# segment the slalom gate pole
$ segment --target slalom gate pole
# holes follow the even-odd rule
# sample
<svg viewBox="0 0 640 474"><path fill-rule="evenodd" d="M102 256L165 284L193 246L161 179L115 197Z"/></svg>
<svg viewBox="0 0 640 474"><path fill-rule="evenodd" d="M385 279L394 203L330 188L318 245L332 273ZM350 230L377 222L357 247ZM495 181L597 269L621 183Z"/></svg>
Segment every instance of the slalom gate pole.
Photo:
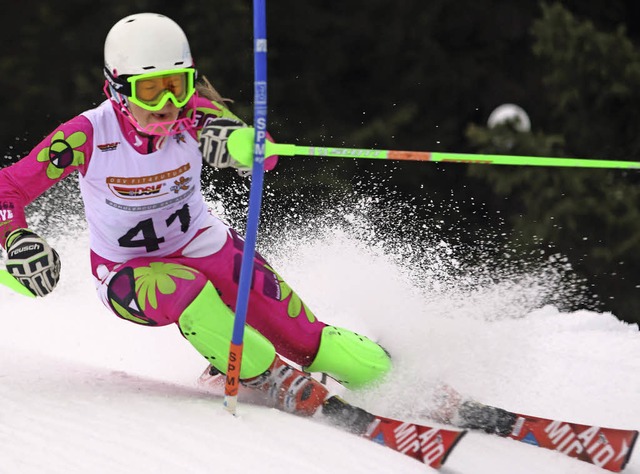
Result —
<svg viewBox="0 0 640 474"><path fill-rule="evenodd" d="M417 151L403 151L345 148L302 146L267 142L265 152L267 157L272 155L287 156L316 156L344 158L417 161L503 165L588 168L629 169L640 169L640 162L593 159L550 157L476 154ZM244 165L249 166L252 159L252 153L251 148L254 132L250 127L234 131L230 136L228 142L228 148L234 159Z"/></svg>
<svg viewBox="0 0 640 474"><path fill-rule="evenodd" d="M229 353L228 368L226 375L225 388L224 406L231 414L236 415L245 323L250 291L252 282L254 258L261 207L263 188L266 131L267 127L267 67L266 60L267 50L266 27L266 0L253 0L254 40L254 121L256 134L252 133L253 138L252 169L246 233L239 282L239 286L233 330Z"/></svg>

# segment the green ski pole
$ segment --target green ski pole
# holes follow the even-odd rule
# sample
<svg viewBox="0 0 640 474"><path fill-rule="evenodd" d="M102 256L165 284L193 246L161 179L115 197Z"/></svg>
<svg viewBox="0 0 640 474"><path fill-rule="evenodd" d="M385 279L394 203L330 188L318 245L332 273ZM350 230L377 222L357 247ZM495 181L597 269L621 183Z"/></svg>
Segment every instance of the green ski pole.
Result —
<svg viewBox="0 0 640 474"><path fill-rule="evenodd" d="M0 269L0 284L4 285L17 292L23 295L28 296L34 298L36 297L29 289L24 286L14 277L5 269Z"/></svg>

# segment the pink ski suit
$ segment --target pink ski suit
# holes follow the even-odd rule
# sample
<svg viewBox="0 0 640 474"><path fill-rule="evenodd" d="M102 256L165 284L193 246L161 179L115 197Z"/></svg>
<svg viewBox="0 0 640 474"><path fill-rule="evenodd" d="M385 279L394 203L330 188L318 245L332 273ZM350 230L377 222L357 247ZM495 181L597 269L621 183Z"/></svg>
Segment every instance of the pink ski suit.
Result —
<svg viewBox="0 0 640 474"><path fill-rule="evenodd" d="M178 322L179 317L201 292L207 282L211 282L226 305L235 308L243 240L236 232L211 213L201 193L200 182L202 158L198 148L199 131L213 118L233 115L219 104L195 95L182 113L195 115L197 126L189 132L169 137L152 137L139 134L130 122L117 113L109 100L59 126L19 162L0 171L0 243L4 246L7 235L16 228L27 228L24 208L50 187L77 170L89 229L92 270L100 299L119 317L143 325L162 326ZM318 351L322 332L326 325L320 322L262 257L256 254L254 276L246 322L270 341L278 353L303 366L311 364ZM274 168L276 157L267 160L266 169Z"/></svg>

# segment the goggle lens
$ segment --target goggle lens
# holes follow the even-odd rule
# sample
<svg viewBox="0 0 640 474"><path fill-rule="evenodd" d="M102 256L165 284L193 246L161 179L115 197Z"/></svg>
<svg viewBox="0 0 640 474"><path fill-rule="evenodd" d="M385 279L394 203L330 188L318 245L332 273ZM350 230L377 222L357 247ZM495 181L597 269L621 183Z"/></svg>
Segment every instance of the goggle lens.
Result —
<svg viewBox="0 0 640 474"><path fill-rule="evenodd" d="M154 111L161 110L169 99L179 108L184 107L195 91L194 80L195 70L190 68L164 72L143 74L129 77L128 80L131 84L131 93L130 100L137 105L147 110Z"/></svg>

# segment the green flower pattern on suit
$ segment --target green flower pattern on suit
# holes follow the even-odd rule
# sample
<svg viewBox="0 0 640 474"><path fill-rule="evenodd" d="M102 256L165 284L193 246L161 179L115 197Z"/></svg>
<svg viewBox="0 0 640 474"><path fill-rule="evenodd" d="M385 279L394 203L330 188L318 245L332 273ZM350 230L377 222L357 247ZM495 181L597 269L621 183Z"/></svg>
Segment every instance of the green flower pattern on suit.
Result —
<svg viewBox="0 0 640 474"><path fill-rule="evenodd" d="M309 322L312 323L316 321L316 317L313 313L301 299L275 270L266 264L265 268L272 272L276 276L280 289L280 301L283 301L290 297L290 300L287 308L288 316L292 318L296 318L300 316L303 308Z"/></svg>
<svg viewBox="0 0 640 474"><path fill-rule="evenodd" d="M195 280L196 271L186 266L179 264L156 262L152 262L149 266L136 268L134 271L135 283L135 289L142 312L146 309L147 303L153 308L157 310L157 296L158 292L164 295L168 295L173 294L176 290L177 286L174 278L186 280Z"/></svg>
<svg viewBox="0 0 640 474"><path fill-rule="evenodd" d="M81 132L72 133L69 137L65 138L63 131L59 130L51 137L50 145L40 150L37 155L37 161L42 162L50 162L45 172L49 178L54 180L60 178L68 166L78 166L84 164L85 160L85 154L76 149L86 143L87 138L85 134Z"/></svg>

